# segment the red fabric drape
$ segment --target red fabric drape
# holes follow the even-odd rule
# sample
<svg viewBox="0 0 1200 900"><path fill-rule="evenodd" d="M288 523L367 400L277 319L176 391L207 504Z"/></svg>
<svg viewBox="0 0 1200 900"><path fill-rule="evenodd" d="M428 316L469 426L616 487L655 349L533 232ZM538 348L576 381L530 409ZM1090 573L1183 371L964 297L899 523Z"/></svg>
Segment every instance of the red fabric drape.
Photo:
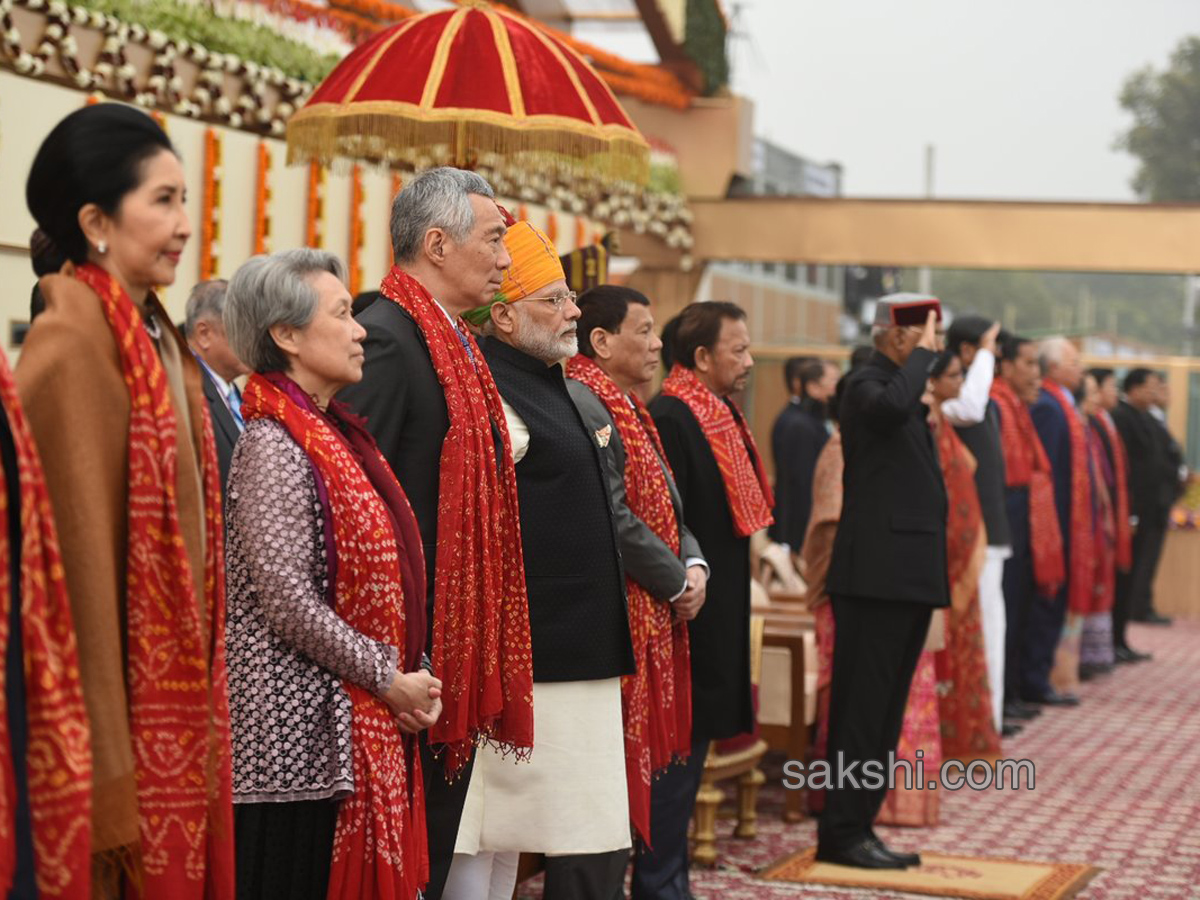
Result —
<svg viewBox="0 0 1200 900"><path fill-rule="evenodd" d="M399 267L394 267L381 284L382 293L407 311L420 328L445 397L450 426L443 443L439 469L439 494L432 658L434 669L443 682L443 714L430 733L430 742L447 746L446 773L453 778L470 758L477 740L483 739L519 754L528 754L533 742L532 654L514 464L509 434L498 389L475 341L465 330L459 333L426 289ZM498 468L492 428L502 436L502 458Z"/></svg>
<svg viewBox="0 0 1200 900"><path fill-rule="evenodd" d="M1043 382L1043 387L1062 409L1068 426L1071 468L1069 533L1064 536L1070 549L1067 588L1068 610L1086 614L1093 611L1094 601L1095 548L1094 543L1094 520L1087 440L1082 420L1063 387L1048 380Z"/></svg>
<svg viewBox="0 0 1200 900"><path fill-rule="evenodd" d="M687 623L674 618L670 604L656 599L636 581L627 577L628 610L636 664L635 674L622 677L622 694L625 729L626 763L631 820L643 842L650 846L650 796L653 774L689 752L691 740L691 699ZM628 508L677 554L680 550L680 531L664 469L667 464L661 440L648 410L637 397L623 394L613 380L588 358L579 354L568 362L567 375L590 387L612 416L625 450L625 485Z"/></svg>
<svg viewBox="0 0 1200 900"><path fill-rule="evenodd" d="M1001 411L1001 439L1006 471L1006 483L1009 488L1026 487L1029 493L1031 548L1035 582L1039 594L1046 599L1054 597L1066 579L1061 532L1054 503L1053 482L1048 459L1038 436L1027 407L1020 400L1008 383L997 377L993 382L991 394Z"/></svg>
<svg viewBox="0 0 1200 900"><path fill-rule="evenodd" d="M428 881L428 858L419 754L398 728L394 715L383 700L356 684L343 683L352 702L354 793L339 804L328 895L331 900L408 900ZM267 418L280 422L303 449L327 489L337 560L335 610L341 618L363 634L400 649L405 647L405 622L399 546L384 502L346 443L322 417L301 407L276 385L255 374L244 392L243 413L247 420Z"/></svg>
<svg viewBox="0 0 1200 900"><path fill-rule="evenodd" d="M704 385L692 370L676 363L663 384L661 393L684 401L695 416L709 443L719 468L737 533L744 538L775 522L772 513L774 498L757 446L744 418Z"/></svg>
<svg viewBox="0 0 1200 900"><path fill-rule="evenodd" d="M76 277L96 292L114 335L131 403L128 462L128 557L125 565L130 723L135 758L140 829L141 896L149 898L225 898L234 893L234 870L230 738L224 649L225 593L220 479L208 406L202 406L201 473L203 487L206 541L201 610L196 601L196 583L180 526L176 499L177 445L176 416L164 367L134 303L115 279L100 267L88 263L76 269Z"/></svg>
<svg viewBox="0 0 1200 900"><path fill-rule="evenodd" d="M20 496L8 497L6 476L0 470L0 521L7 517L10 503L20 505L20 585L9 584L12 549L3 530L0 534L0 660L11 637L8 630L11 599L20 598L22 653L25 666L25 699L28 724L27 757L19 761L27 770L37 885L42 896L78 900L90 898L91 760L89 725L83 698L75 634L50 501L37 451L6 360L0 352L0 395L16 453ZM14 761L6 751L0 757L0 894L7 895L15 868L15 800ZM9 748L3 669L0 664L0 747Z"/></svg>
<svg viewBox="0 0 1200 900"><path fill-rule="evenodd" d="M1129 472L1128 454L1123 441L1109 413L1102 409L1097 417L1105 431L1113 453L1116 487L1116 495L1114 508L1116 535L1116 565L1121 572L1129 572L1132 566L1132 528L1130 519Z"/></svg>

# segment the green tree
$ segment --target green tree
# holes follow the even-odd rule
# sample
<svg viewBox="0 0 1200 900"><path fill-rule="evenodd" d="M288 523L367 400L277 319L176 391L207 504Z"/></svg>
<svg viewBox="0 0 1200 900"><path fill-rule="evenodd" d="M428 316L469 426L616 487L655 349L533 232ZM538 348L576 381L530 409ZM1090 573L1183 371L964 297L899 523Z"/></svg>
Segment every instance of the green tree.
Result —
<svg viewBox="0 0 1200 900"><path fill-rule="evenodd" d="M1133 116L1133 125L1118 139L1117 147L1128 152L1141 162L1131 185L1142 199L1153 202L1200 201L1200 37L1188 37L1181 42L1172 55L1169 66L1161 72L1149 66L1128 77L1119 98L1121 106Z"/></svg>

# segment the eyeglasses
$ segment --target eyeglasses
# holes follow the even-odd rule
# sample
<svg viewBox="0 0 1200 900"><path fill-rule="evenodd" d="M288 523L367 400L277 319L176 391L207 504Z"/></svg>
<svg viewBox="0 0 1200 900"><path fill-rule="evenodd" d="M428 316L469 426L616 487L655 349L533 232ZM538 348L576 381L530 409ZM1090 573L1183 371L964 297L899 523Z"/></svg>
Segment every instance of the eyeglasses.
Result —
<svg viewBox="0 0 1200 900"><path fill-rule="evenodd" d="M523 300L540 301L550 304L556 311L562 309L568 301L574 303L577 299L578 294L574 291L567 291L550 297L530 297L520 298Z"/></svg>

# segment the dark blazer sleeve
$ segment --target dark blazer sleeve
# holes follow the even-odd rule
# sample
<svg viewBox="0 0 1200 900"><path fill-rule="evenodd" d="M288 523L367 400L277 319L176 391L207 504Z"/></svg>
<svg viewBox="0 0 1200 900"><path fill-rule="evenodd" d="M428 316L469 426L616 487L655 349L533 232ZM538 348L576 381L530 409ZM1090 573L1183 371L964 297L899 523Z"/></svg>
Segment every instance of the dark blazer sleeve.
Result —
<svg viewBox="0 0 1200 900"><path fill-rule="evenodd" d="M1062 410L1053 399L1043 395L1031 409L1031 418L1045 450L1053 473L1055 498L1060 524L1064 534L1064 547L1070 546L1066 537L1066 530L1070 525L1071 466L1070 437L1067 423Z"/></svg>
<svg viewBox="0 0 1200 900"><path fill-rule="evenodd" d="M925 389L929 368L935 358L934 352L918 347L912 353L906 363L885 381L863 378L854 387L859 395L857 405L863 416L864 424L878 432L890 432L904 426L912 412L913 407L920 399Z"/></svg>
<svg viewBox="0 0 1200 900"><path fill-rule="evenodd" d="M398 475L398 450L410 400L409 389L411 379L405 376L406 361L403 346L404 339L398 322L390 322L383 307L393 304L373 303L358 318L365 329L363 378L356 384L349 385L339 393L338 398L367 420L370 430L383 454ZM394 316L402 315L397 311Z"/></svg>
<svg viewBox="0 0 1200 900"><path fill-rule="evenodd" d="M591 390L577 381L567 380L568 390L590 433L609 426L612 430L608 446L600 451L625 573L659 600L668 600L676 596L686 585L686 571L683 562L628 506L624 475L625 453L619 433L607 410Z"/></svg>

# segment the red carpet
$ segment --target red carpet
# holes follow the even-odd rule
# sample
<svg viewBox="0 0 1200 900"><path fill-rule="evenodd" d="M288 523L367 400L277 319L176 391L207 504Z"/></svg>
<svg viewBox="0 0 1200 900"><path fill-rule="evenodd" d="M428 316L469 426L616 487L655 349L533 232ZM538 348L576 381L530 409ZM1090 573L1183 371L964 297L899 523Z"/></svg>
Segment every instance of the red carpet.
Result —
<svg viewBox="0 0 1200 900"><path fill-rule="evenodd" d="M1078 896L1082 900L1132 900L1200 898L1200 624L1180 622L1169 628L1134 626L1130 639L1137 648L1155 654L1152 662L1119 667L1114 673L1083 685L1081 707L1049 710L1004 744L1006 758L1034 760L1037 777L1035 790L944 793L940 826L928 829L880 828L880 836L897 849L985 857L1087 863L1103 869ZM906 895L876 891L819 889L759 881L754 875L769 864L815 843L815 822L787 826L782 821L781 761L774 761L759 804L759 837L752 842L733 839L731 821L719 823L720 866L714 870L693 869L692 889L698 900L770 900L805 897L847 900L866 897L902 900ZM520 897L539 898L540 890L533 881L519 890Z"/></svg>

